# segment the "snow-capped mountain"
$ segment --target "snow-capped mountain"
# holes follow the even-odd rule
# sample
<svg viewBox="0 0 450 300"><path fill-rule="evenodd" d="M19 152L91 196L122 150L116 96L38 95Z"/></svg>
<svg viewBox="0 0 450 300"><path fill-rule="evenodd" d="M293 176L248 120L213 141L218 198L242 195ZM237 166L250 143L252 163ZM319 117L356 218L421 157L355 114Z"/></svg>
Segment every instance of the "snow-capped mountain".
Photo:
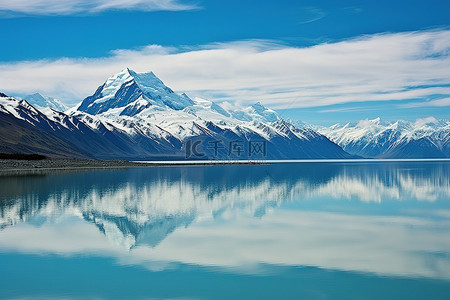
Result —
<svg viewBox="0 0 450 300"><path fill-rule="evenodd" d="M260 103L241 109L226 109L211 101L198 98L192 99L185 94L176 94L152 73L136 73L128 68L109 78L96 91L93 95L83 100L80 104L64 113L50 108L36 109L26 101L3 96L0 118L15 118L15 127L25 127L23 131L30 135L37 129L42 137L41 143L45 144L45 136L53 136L56 144L65 146L60 149L52 144L41 150L33 140L35 145L32 149L26 148L32 139L22 139L20 134L15 134L14 143L0 135L5 152L29 152L60 156L66 148L69 157L71 153L77 153L77 157L90 157L100 159L128 159L133 160L172 159L274 159L317 158L348 158L352 157L331 141L311 129L300 129L278 117L276 112L265 107Z"/></svg>
<svg viewBox="0 0 450 300"><path fill-rule="evenodd" d="M71 143L65 138L58 137L58 134L52 134L49 132L64 132L66 119L62 119L57 122L52 121L45 115L31 105L25 100L18 100L0 93L0 152L7 153L36 153L53 156L68 157L85 158L90 156L85 152L81 151L75 145Z"/></svg>
<svg viewBox="0 0 450 300"><path fill-rule="evenodd" d="M124 115L133 116L139 113L143 110L152 106L161 107L168 107L175 110L180 110L195 103L190 98L185 95L179 95L174 93L171 89L164 85L162 81L151 72L139 74L127 68L121 72L116 74L111 77L101 86L97 90L92 96L88 97L81 103L77 109L93 115L104 113L113 109L122 108L118 115Z"/></svg>
<svg viewBox="0 0 450 300"><path fill-rule="evenodd" d="M369 157L390 158L409 158L450 157L450 122L429 118L412 123L407 121L383 122L379 119L361 121L356 123L338 124L328 127L308 126L303 123L296 124L281 119L276 112L258 103L243 109L229 109L206 99L192 98L185 94L178 94L168 87L153 73L137 73L129 69L125 69L106 80L94 93L64 113L56 109L41 106L52 102L38 94L28 97L37 103L36 107L25 100L19 100L0 93L0 152L39 153L52 156L88 157L99 159L160 160L171 159L281 159Z"/></svg>
<svg viewBox="0 0 450 300"><path fill-rule="evenodd" d="M95 131L78 119L55 110L47 109L43 112L35 108L25 100L20 100L1 94L0 99L0 152L9 153L35 153L58 157L95 158L111 159L125 157L137 157L152 154L152 145L157 145L160 150L164 146L155 141L148 141L139 147L135 146L136 141L123 132L111 127L106 127L102 124L97 124Z"/></svg>
<svg viewBox="0 0 450 300"><path fill-rule="evenodd" d="M151 72L147 73L137 73L129 69L125 69L119 73L112 76L91 96L86 98L75 108L69 111L72 115L78 112L87 113L109 121L121 123L126 128L130 120L141 123L160 125L164 124L165 129L170 131L172 135L184 138L183 134L179 134L181 123L191 125L193 121L208 121L217 123L235 125L241 125L245 123L273 122L281 120L274 111L266 108L259 102L245 109L228 111L214 102L200 98L192 99L185 94L178 95ZM175 128L166 125L174 122ZM140 124L141 128L146 124Z"/></svg>
<svg viewBox="0 0 450 300"><path fill-rule="evenodd" d="M363 120L356 123L336 124L330 127L316 127L318 132L326 136L331 140L342 147L347 152L365 157L400 158L421 158L444 157L450 157L450 121L437 120L431 117L426 119L419 120L414 123L406 121L384 122L379 118L371 120Z"/></svg>
<svg viewBox="0 0 450 300"><path fill-rule="evenodd" d="M281 120L275 111L268 109L259 102L245 109L228 110L211 101L198 98L192 99L185 94L176 94L152 73L137 73L129 69L125 69L109 78L99 87L93 95L83 100L79 105L68 111L69 115L88 125L93 130L97 130L99 126L127 134L139 145L149 140L157 141L159 145L164 145L163 149L152 149L154 157L176 157L180 158L192 152L187 148L196 143L196 153L202 154L190 158L198 159L217 158L247 159L253 141L265 142L264 153L262 151L252 158L349 158L348 154L326 138L310 129L301 130ZM236 141L238 150L231 148Z"/></svg>
<svg viewBox="0 0 450 300"><path fill-rule="evenodd" d="M40 95L42 94L36 93L35 94L29 95L23 98L26 100L26 101L35 107L41 110L47 108L48 108L62 112L63 112L69 109L69 107L68 107L59 100L51 97L45 96Z"/></svg>

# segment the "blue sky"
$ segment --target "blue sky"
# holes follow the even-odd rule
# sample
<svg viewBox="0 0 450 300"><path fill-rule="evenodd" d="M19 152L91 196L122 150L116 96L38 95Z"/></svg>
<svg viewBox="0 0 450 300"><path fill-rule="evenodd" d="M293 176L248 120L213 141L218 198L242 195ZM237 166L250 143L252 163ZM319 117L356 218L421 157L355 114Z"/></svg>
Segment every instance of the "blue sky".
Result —
<svg viewBox="0 0 450 300"><path fill-rule="evenodd" d="M0 90L12 95L22 96L34 92L57 97L69 104L74 104L92 93L108 77L126 67L132 68L139 72L153 71L167 84L177 91L229 104L246 105L259 101L269 107L274 108L286 117L319 124L328 124L380 116L384 119L415 119L431 116L448 119L450 108L450 1L250 1L98 0L31 0L25 1L5 0L0 3L0 31L3 45L0 49Z"/></svg>

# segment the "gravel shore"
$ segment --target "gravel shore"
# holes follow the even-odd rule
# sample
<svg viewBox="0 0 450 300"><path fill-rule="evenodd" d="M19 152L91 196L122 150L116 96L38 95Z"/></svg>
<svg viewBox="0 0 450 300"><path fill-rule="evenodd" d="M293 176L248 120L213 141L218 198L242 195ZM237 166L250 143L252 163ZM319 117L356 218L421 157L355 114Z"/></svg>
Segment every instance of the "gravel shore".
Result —
<svg viewBox="0 0 450 300"><path fill-rule="evenodd" d="M142 163L123 160L88 160L72 159L49 158L41 160L28 160L6 159L0 159L0 176L6 176L16 174L43 173L58 171L65 172L78 170L95 169L112 169L123 168L144 167L167 166L193 165L193 162L186 162L176 163L168 161L166 162L163 161L151 163ZM242 161L219 161L197 162L194 164L198 166L201 165L247 165L268 164L263 161Z"/></svg>
<svg viewBox="0 0 450 300"><path fill-rule="evenodd" d="M7 171L33 170L46 169L66 170L77 169L106 168L123 168L144 166L148 167L148 164L131 162L127 161L117 160L111 161L89 160L63 159L55 159L33 160L10 160L0 159L0 172Z"/></svg>
<svg viewBox="0 0 450 300"><path fill-rule="evenodd" d="M0 175L5 175L8 173L20 171L69 170L96 169L142 167L148 167L166 165L180 166L181 165L192 165L192 162L185 162L177 163L169 162L143 163L120 160L103 161L101 160L89 160L67 159L53 159L31 160L0 159ZM194 163L196 165L225 165L232 164L236 165L249 164L267 164L263 161L259 162L255 161L211 161L207 162Z"/></svg>

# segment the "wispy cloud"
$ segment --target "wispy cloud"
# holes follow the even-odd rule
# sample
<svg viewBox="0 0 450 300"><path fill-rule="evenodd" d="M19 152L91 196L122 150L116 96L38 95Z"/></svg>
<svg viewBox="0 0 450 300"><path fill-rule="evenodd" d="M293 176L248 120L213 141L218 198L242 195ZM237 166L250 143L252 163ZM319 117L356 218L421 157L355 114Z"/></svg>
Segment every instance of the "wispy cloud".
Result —
<svg viewBox="0 0 450 300"><path fill-rule="evenodd" d="M300 20L299 24L305 24L314 22L319 20L325 17L327 13L321 9L316 7L304 7L306 8L301 8L298 13L299 15Z"/></svg>
<svg viewBox="0 0 450 300"><path fill-rule="evenodd" d="M4 16L6 12L39 15L65 15L81 13L94 13L107 10L118 9L150 11L161 11L159 10L171 11L188 10L197 8L195 5L182 3L177 0L2 0L0 3L0 10Z"/></svg>
<svg viewBox="0 0 450 300"><path fill-rule="evenodd" d="M425 101L413 103L409 103L402 106L404 107L412 108L415 107L428 107L433 106L435 107L450 106L450 97L446 97L446 98L437 99L429 101Z"/></svg>
<svg viewBox="0 0 450 300"><path fill-rule="evenodd" d="M366 101L407 100L420 103L435 95L450 96L450 29L429 31L370 35L334 43L326 43L304 48L293 47L268 41L253 40L200 46L195 48L170 48L154 45L132 50L116 50L105 58L83 59L62 58L55 60L26 61L0 64L0 91L12 94L28 94L36 91L59 98L67 102L78 101L93 93L98 85L102 84L106 78L127 66L139 72L153 71L168 85L176 90L186 92L190 95L220 101L251 103L258 101L276 108L300 108ZM426 102L432 105L448 105L448 100L443 99Z"/></svg>
<svg viewBox="0 0 450 300"><path fill-rule="evenodd" d="M322 113L326 113L343 112L358 112L362 111L375 110L375 108L370 108L361 106L357 106L357 107L336 108L332 109L321 110L318 112Z"/></svg>
<svg viewBox="0 0 450 300"><path fill-rule="evenodd" d="M438 120L432 116L430 116L426 118L422 118L416 119L415 124L414 122L416 128L422 127L423 125L431 123L436 124L438 123Z"/></svg>

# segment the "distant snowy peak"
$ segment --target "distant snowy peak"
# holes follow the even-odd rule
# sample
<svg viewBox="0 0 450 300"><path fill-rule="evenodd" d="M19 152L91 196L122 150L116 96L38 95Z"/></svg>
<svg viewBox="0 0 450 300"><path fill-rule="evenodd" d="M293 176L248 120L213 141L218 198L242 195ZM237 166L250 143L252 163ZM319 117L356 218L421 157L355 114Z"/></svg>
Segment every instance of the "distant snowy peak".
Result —
<svg viewBox="0 0 450 300"><path fill-rule="evenodd" d="M276 112L263 106L260 102L257 102L257 103L253 105L246 109L246 110L252 117L257 119L261 118L262 121L269 122L274 122L280 120Z"/></svg>
<svg viewBox="0 0 450 300"><path fill-rule="evenodd" d="M330 127L316 127L319 133L324 135L350 153L367 157L413 157L415 154L418 157L446 157L450 156L449 148L450 132L450 122L429 117L430 118L420 119L415 122L410 122L401 120L394 122L385 122L378 118L371 120L362 120L356 123L336 124Z"/></svg>
<svg viewBox="0 0 450 300"><path fill-rule="evenodd" d="M40 93L34 93L36 94L29 95L23 98L25 99L32 105L38 108L38 109L45 108L49 108L62 112L66 111L68 108L67 106L57 99L39 94Z"/></svg>
<svg viewBox="0 0 450 300"><path fill-rule="evenodd" d="M348 140L357 140L369 136L376 136L381 134L386 131L397 131L401 134L403 138L412 139L422 138L442 128L450 125L450 122L445 120L437 120L431 117L424 119L420 119L413 123L408 121L400 120L393 122L389 122L383 121L379 118L368 120L362 120L356 123L338 124L328 127L323 127L319 128L319 131L327 135L338 137L342 137Z"/></svg>
<svg viewBox="0 0 450 300"><path fill-rule="evenodd" d="M186 95L179 95L175 93L160 80L153 72L145 73L137 73L127 68L107 79L105 83L97 89L93 96L88 97L79 105L78 110L86 112L94 115L104 113L112 109L124 108L133 103L133 108L129 108L124 114L129 115L137 114L142 110L141 106L147 107L154 106L176 110L181 110L195 103Z"/></svg>

